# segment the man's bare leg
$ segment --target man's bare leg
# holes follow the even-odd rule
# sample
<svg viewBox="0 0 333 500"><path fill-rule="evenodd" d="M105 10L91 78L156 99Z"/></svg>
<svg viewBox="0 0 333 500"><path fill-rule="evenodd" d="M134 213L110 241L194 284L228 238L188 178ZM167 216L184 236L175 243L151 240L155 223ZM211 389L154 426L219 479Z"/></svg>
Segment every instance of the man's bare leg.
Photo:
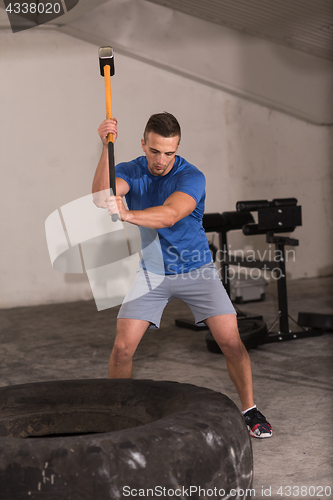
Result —
<svg viewBox="0 0 333 500"><path fill-rule="evenodd" d="M218 344L226 358L227 366L230 377L234 384L238 392L241 402L243 411L254 406L251 362L245 347L240 338L237 323L237 319L235 314L227 314L211 317L205 321L211 332L215 340Z"/></svg>
<svg viewBox="0 0 333 500"><path fill-rule="evenodd" d="M117 320L117 332L114 344L109 361L109 378L132 378L132 359L138 345L145 332L149 326L150 322L146 321L133 319L125 319L121 318Z"/></svg>

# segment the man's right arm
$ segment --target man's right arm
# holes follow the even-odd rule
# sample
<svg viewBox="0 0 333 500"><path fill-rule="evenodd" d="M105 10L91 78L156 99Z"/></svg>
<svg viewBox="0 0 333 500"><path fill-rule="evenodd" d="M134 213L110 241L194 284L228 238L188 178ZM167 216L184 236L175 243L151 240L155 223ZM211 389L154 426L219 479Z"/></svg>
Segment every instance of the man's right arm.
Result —
<svg viewBox="0 0 333 500"><path fill-rule="evenodd" d="M117 137L117 121L115 118L111 120L104 120L98 129L99 134L103 144L103 148L101 157L97 166L93 181L92 190L93 196L93 200L96 206L103 208L107 208L107 199L110 195L109 165L108 162L108 144L107 137L109 133L112 133L115 141ZM123 196L127 194L129 190L129 185L124 179L116 178L116 195Z"/></svg>

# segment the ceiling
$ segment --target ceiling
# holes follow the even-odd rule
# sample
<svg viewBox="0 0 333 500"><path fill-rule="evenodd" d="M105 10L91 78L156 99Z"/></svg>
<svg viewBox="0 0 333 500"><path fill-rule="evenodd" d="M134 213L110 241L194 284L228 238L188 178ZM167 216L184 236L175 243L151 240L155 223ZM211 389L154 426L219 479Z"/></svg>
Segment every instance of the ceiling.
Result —
<svg viewBox="0 0 333 500"><path fill-rule="evenodd" d="M255 36L268 39L273 42L312 54L327 59L333 59L333 0L328 0L146 0L154 3L218 24Z"/></svg>
<svg viewBox="0 0 333 500"><path fill-rule="evenodd" d="M327 0L145 0L195 17L245 33L269 40L275 43L286 46L323 58L333 60L333 0ZM70 23L86 14L95 10L104 3L113 3L117 4L117 0L80 0L77 6L53 23L63 26ZM4 7L4 1L0 0L0 7Z"/></svg>

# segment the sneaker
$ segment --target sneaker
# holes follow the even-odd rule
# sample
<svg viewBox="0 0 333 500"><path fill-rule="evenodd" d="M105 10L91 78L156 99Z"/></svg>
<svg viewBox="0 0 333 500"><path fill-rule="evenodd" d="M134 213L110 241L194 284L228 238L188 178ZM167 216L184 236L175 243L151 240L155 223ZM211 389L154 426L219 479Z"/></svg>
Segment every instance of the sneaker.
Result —
<svg viewBox="0 0 333 500"><path fill-rule="evenodd" d="M261 438L266 438L271 437L273 432L272 427L267 421L264 415L256 408L255 408L248 411L244 414L245 422L247 426L252 437Z"/></svg>

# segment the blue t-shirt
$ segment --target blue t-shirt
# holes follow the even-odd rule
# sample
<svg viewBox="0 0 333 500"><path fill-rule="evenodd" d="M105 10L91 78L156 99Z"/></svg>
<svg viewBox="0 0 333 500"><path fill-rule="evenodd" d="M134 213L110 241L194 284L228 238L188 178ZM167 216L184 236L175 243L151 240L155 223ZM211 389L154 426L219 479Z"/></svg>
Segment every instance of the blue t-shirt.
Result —
<svg viewBox="0 0 333 500"><path fill-rule="evenodd" d="M194 198L197 204L196 208L191 214L177 222L172 227L157 229L162 250L165 270L165 274L177 274L191 271L211 262L212 258L207 239L202 223L202 218L204 213L205 193L205 175L180 156L176 155L174 164L169 173L163 176L156 176L151 174L148 169L146 157L142 156L132 161L118 164L115 169L117 177L124 179L128 184L130 189L126 196L126 200L130 210L139 210L162 205L169 196L176 191L184 192Z"/></svg>

